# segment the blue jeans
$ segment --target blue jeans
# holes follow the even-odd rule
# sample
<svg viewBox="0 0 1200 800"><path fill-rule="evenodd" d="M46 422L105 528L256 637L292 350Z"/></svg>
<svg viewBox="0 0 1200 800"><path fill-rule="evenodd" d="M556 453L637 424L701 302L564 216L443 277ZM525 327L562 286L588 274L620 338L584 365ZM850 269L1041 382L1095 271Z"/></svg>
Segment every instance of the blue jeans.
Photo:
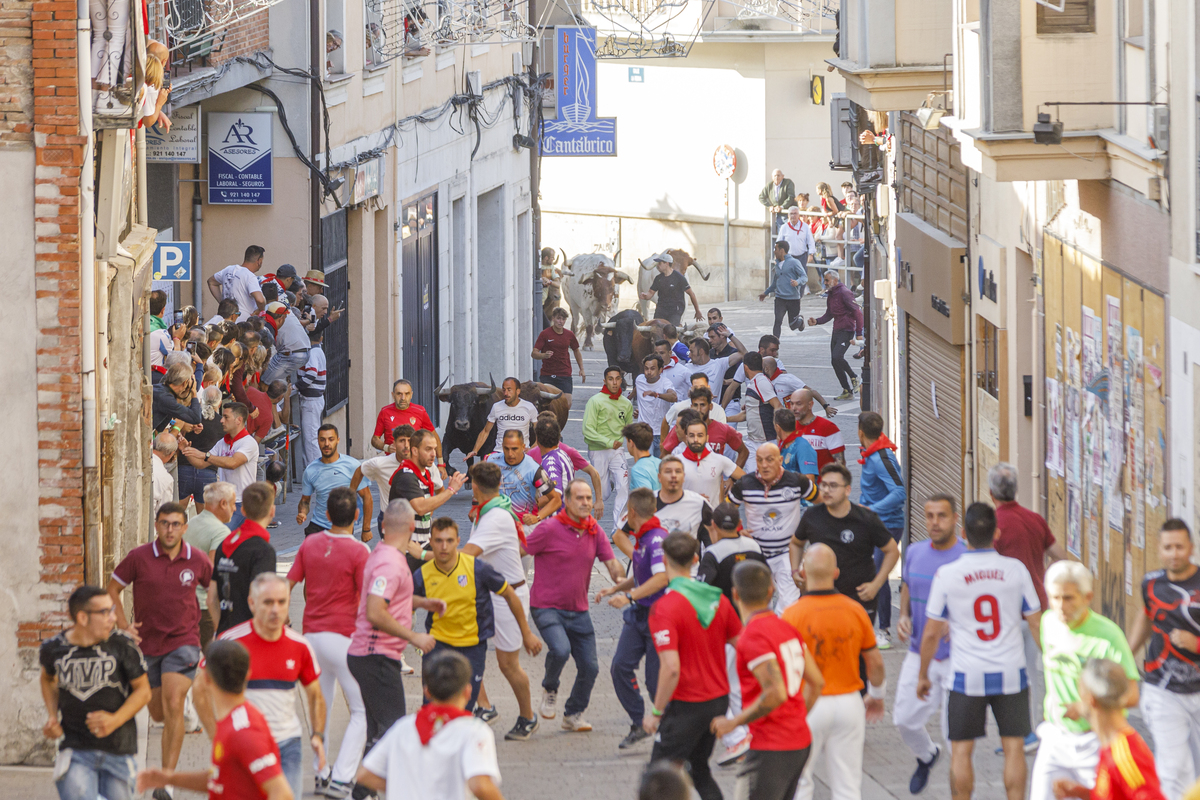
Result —
<svg viewBox="0 0 1200 800"><path fill-rule="evenodd" d="M877 617L880 630L890 630L892 612L890 582L885 580L876 597L877 603ZM883 558L883 550L875 548L873 558L877 574L882 564ZM903 534L903 528L887 528L888 532L898 544Z"/></svg>
<svg viewBox="0 0 1200 800"><path fill-rule="evenodd" d="M641 659L645 656L645 684L652 698L656 692L659 667L659 660L648 625L650 608L635 603L623 610L624 623L611 665L611 674L618 699L634 725L641 725L645 711L644 702L636 675L636 670Z"/></svg>
<svg viewBox="0 0 1200 800"><path fill-rule="evenodd" d="M282 378L290 383L294 383L298 371L306 365L309 353L305 351L286 356L278 352L273 355L262 375L262 383L267 384Z"/></svg>
<svg viewBox="0 0 1200 800"><path fill-rule="evenodd" d="M564 706L564 712L567 716L582 713L587 707L599 669L594 628L588 611L571 611L549 608L531 608L531 616L547 646L544 680L541 684L546 691L558 692L561 673L570 656L576 662L577 674L571 693Z"/></svg>
<svg viewBox="0 0 1200 800"><path fill-rule="evenodd" d="M655 458L661 458L661 434L655 434L653 438L651 453Z"/></svg>
<svg viewBox="0 0 1200 800"><path fill-rule="evenodd" d="M108 800L129 800L134 797L136 767L134 757L110 754L102 751L73 749L69 751L70 764L64 775L55 782L60 800L96 800L99 796ZM59 758L66 758L68 751L60 751Z"/></svg>
<svg viewBox="0 0 1200 800"><path fill-rule="evenodd" d="M246 519L241 509L242 507L240 502L238 502L235 507L235 511L230 520L226 525L231 532L237 529Z"/></svg>
<svg viewBox="0 0 1200 800"><path fill-rule="evenodd" d="M281 768L295 798L302 798L303 768L302 737L295 737L279 742Z"/></svg>

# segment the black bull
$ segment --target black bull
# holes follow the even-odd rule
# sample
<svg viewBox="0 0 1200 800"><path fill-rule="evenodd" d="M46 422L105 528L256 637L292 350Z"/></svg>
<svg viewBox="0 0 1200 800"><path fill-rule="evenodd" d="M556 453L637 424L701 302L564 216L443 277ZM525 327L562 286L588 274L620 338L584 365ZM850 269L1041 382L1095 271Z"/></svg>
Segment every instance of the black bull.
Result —
<svg viewBox="0 0 1200 800"><path fill-rule="evenodd" d="M493 383L472 382L453 386L439 393L439 400L449 403L450 409L442 435L443 457L447 459L456 449L465 455L473 449L480 434L486 426L488 414L493 404L504 399L502 393ZM561 430L566 425L569 409L566 400L556 388L547 385L526 381L521 384L521 398L537 406L539 413L549 411L555 414ZM478 456L484 456L494 451L496 443L496 432L494 427L478 452ZM468 466L473 465L473 459L469 459ZM531 438L527 433L527 446Z"/></svg>
<svg viewBox="0 0 1200 800"><path fill-rule="evenodd" d="M603 323L603 343L608 365L618 365L624 372L635 375L641 373L641 359L653 351L653 342L643 333L637 330L637 326L643 325L643 317L636 309L629 309L612 316L607 323Z"/></svg>

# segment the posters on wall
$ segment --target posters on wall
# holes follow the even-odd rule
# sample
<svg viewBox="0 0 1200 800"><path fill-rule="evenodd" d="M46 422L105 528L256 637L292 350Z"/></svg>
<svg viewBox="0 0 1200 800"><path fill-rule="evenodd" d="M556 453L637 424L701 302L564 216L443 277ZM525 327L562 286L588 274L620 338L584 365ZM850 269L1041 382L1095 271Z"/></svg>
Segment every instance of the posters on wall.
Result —
<svg viewBox="0 0 1200 800"><path fill-rule="evenodd" d="M1124 460L1124 435L1126 428L1126 410L1123 398L1123 375L1124 353L1122 346L1123 336L1120 298L1108 294L1106 298L1107 345L1107 364L1109 373L1108 422L1108 445L1105 450L1105 507L1108 526L1123 533L1124 515L1125 508L1121 488L1121 472ZM1110 554L1110 537L1106 536L1104 557L1108 561Z"/></svg>
<svg viewBox="0 0 1200 800"><path fill-rule="evenodd" d="M1128 489L1133 501L1131 520L1134 544L1141 549L1145 543L1145 513L1142 501L1145 487L1145 444L1144 439L1145 415L1143 341L1140 331L1132 326L1126 326L1126 356L1124 366L1127 415L1126 440L1126 462L1129 466L1127 473Z"/></svg>
<svg viewBox="0 0 1200 800"><path fill-rule="evenodd" d="M1046 377L1047 421L1048 431L1046 451L1046 467L1051 474L1060 477L1064 477L1063 410L1062 385L1057 379Z"/></svg>

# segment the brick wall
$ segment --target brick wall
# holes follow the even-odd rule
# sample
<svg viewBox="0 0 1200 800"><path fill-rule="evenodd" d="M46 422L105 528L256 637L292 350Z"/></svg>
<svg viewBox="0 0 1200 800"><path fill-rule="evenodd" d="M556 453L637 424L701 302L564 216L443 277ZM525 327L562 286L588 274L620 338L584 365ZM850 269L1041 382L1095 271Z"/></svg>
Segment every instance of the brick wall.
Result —
<svg viewBox="0 0 1200 800"><path fill-rule="evenodd" d="M237 56L251 56L257 51L269 51L269 10L264 10L228 28L221 51L212 55L210 63L216 66ZM234 0L235 3L244 3L246 0Z"/></svg>
<svg viewBox="0 0 1200 800"><path fill-rule="evenodd" d="M42 600L60 600L84 578L82 500L83 496L80 349L79 181L86 138L80 135L77 88L76 3L72 0L34 0L25 6L31 8L32 68L32 136L36 152L35 187L36 285L38 340L36 356L38 383L39 541ZM17 623L19 646L32 646L60 630L66 622L65 601L47 604L59 610ZM13 0L0 0L7 5L19 5ZM17 120L11 133L19 135ZM0 26L10 20L0 17Z"/></svg>
<svg viewBox="0 0 1200 800"><path fill-rule="evenodd" d="M0 0L0 148L27 148L32 141L33 71L30 62L32 0Z"/></svg>

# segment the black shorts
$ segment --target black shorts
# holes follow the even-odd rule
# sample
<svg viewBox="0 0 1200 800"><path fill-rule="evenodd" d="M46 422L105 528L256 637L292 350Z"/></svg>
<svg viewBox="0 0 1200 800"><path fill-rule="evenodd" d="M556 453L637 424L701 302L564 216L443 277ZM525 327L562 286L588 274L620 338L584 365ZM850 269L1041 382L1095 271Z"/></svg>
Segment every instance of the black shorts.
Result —
<svg viewBox="0 0 1200 800"><path fill-rule="evenodd" d="M738 770L735 797L739 800L790 800L794 797L798 783L810 753L810 747L799 750L776 751L772 750L750 750Z"/></svg>
<svg viewBox="0 0 1200 800"><path fill-rule="evenodd" d="M162 687L162 673L180 673L190 680L194 678L201 654L200 647L186 645L160 656L144 656L150 688ZM207 616L207 611L202 613Z"/></svg>
<svg viewBox="0 0 1200 800"><path fill-rule="evenodd" d="M986 712L990 705L1001 737L1025 737L1031 732L1029 691L1026 687L1016 694L979 696L970 696L954 691L950 691L947 709L949 736L950 741L972 740L983 737L986 731Z"/></svg>
<svg viewBox="0 0 1200 800"><path fill-rule="evenodd" d="M488 645L487 640L483 640L475 645L464 647L449 645L441 641L437 641L434 649L430 654L443 650L451 650L457 652L466 657L471 667L472 673L471 685L472 689L471 695L466 706L466 711L473 711L479 695L485 670ZM427 697L422 703L426 705L429 701Z"/></svg>
<svg viewBox="0 0 1200 800"><path fill-rule="evenodd" d="M664 759L681 762L689 761L701 749L707 745L706 761L715 741L715 735L710 732L712 718L724 715L728 707L728 696L722 696L705 702L671 701L661 719L658 734L652 749L651 763Z"/></svg>
<svg viewBox="0 0 1200 800"><path fill-rule="evenodd" d="M554 376L543 374L539 376L539 381L553 386L557 388L566 394L573 394L573 378L570 376Z"/></svg>

